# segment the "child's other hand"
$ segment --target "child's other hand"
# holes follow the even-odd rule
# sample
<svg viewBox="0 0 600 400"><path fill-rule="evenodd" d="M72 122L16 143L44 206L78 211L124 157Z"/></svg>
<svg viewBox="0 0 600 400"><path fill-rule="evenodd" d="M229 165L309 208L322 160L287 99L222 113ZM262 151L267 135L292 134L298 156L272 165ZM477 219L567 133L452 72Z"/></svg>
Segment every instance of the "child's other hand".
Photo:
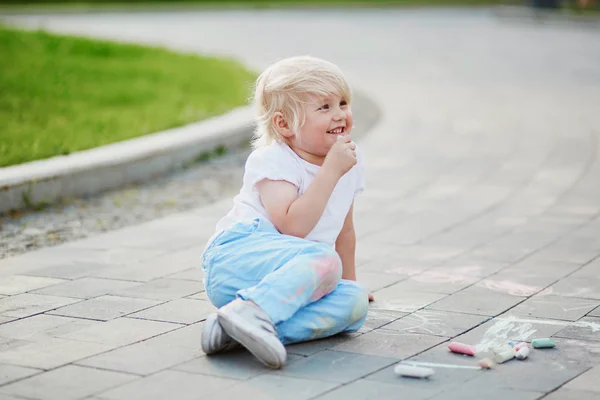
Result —
<svg viewBox="0 0 600 400"><path fill-rule="evenodd" d="M356 145L351 140L350 135L346 135L342 136L338 136L336 141L329 151L322 166L329 169L336 174L338 178L342 176L350 170L357 162L356 151L355 153Z"/></svg>
<svg viewBox="0 0 600 400"><path fill-rule="evenodd" d="M368 292L368 301L370 302L374 301L374 297L372 293L370 292Z"/></svg>

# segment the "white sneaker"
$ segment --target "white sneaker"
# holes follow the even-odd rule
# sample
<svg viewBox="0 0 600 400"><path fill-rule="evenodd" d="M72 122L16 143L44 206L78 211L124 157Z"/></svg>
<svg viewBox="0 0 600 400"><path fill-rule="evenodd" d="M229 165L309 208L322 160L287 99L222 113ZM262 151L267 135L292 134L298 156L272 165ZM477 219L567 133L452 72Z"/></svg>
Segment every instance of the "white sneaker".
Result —
<svg viewBox="0 0 600 400"><path fill-rule="evenodd" d="M204 353L211 354L231 350L240 346L237 342L228 335L222 328L218 321L217 313L213 313L208 316L204 322L202 335L201 346Z"/></svg>
<svg viewBox="0 0 600 400"><path fill-rule="evenodd" d="M267 314L252 302L240 299L236 299L230 303L220 308L217 313L219 321L224 331L229 334L232 338L244 346L260 361L268 367L277 369L282 367L286 361L287 355L285 348L277 336L275 328Z"/></svg>

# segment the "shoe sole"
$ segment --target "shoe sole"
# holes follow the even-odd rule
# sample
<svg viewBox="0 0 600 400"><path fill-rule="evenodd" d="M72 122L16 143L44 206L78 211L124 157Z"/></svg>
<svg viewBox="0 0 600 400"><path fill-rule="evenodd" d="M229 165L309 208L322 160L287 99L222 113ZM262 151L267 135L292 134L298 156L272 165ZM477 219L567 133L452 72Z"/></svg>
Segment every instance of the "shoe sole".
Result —
<svg viewBox="0 0 600 400"><path fill-rule="evenodd" d="M215 329L215 325L219 322L217 318L207 318L205 321L203 332L201 340L201 346L204 353L208 355L216 352L214 351L209 350L215 346L211 346L211 340L213 337L213 330Z"/></svg>
<svg viewBox="0 0 600 400"><path fill-rule="evenodd" d="M239 343L243 345L248 350L260 361L269 368L278 369L282 367L286 360L286 351L282 344L278 342L281 347L280 352L284 355L278 354L277 350L272 347L273 343L269 343L263 336L262 332L259 332L255 329L247 329L247 321L234 314L229 315L218 313L218 320L223 330Z"/></svg>

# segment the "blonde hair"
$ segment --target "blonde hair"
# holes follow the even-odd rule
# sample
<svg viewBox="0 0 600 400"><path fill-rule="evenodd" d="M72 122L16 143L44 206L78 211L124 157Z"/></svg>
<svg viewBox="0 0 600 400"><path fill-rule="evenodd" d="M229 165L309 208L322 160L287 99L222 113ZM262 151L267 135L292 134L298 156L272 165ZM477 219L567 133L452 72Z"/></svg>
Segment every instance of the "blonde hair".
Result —
<svg viewBox="0 0 600 400"><path fill-rule="evenodd" d="M305 122L305 106L313 96L325 97L331 95L336 95L342 98L350 105L352 94L351 90L341 70L334 63L310 56L296 56L283 59L273 64L260 74L255 83L254 100L257 115L255 119L256 123L252 144L253 148L257 148L269 145L275 140L282 141L281 136L274 125L273 119L276 112L281 112L293 132L297 133L299 129Z"/></svg>

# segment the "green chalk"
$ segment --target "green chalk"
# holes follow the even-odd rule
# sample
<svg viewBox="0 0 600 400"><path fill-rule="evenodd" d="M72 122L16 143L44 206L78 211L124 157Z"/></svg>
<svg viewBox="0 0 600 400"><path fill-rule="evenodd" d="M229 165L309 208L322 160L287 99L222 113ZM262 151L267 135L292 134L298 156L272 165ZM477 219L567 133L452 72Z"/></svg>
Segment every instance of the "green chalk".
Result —
<svg viewBox="0 0 600 400"><path fill-rule="evenodd" d="M547 338L539 338L537 339L533 339L531 343L534 348L552 348L556 346L556 345L551 339Z"/></svg>

